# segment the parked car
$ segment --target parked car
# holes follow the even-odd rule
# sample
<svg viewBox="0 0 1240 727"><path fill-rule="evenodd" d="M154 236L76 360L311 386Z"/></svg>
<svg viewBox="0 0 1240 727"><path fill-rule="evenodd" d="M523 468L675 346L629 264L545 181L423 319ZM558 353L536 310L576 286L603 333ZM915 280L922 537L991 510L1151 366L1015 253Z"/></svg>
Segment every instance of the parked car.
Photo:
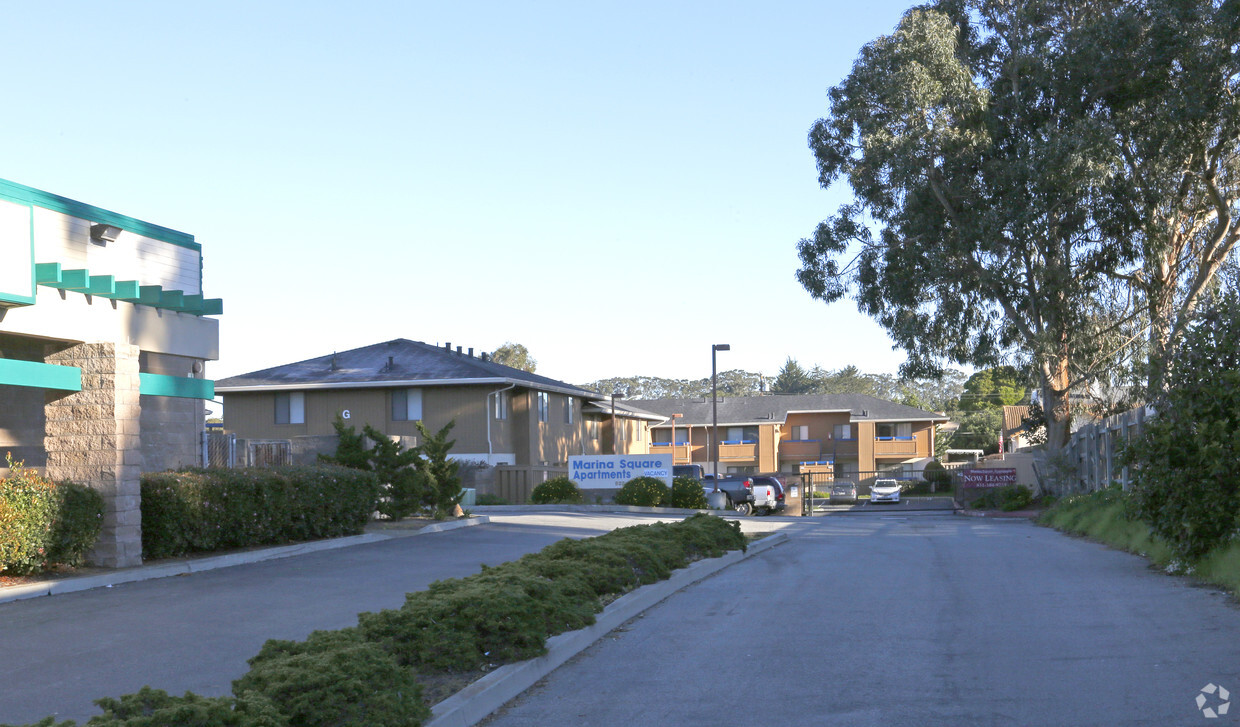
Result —
<svg viewBox="0 0 1240 727"><path fill-rule="evenodd" d="M703 490L708 496L715 490L716 486L728 496L727 507L734 510L742 515L751 515L754 511L755 496L753 489L753 480L751 476L736 476L722 477L717 480L710 475L706 475L702 481Z"/></svg>
<svg viewBox="0 0 1240 727"><path fill-rule="evenodd" d="M830 503L855 503L857 500L857 489L856 484L848 481L838 481L831 486L830 495Z"/></svg>
<svg viewBox="0 0 1240 727"><path fill-rule="evenodd" d="M870 503L875 503L884 502L899 503L902 486L897 480L891 479L876 479L871 489Z"/></svg>
<svg viewBox="0 0 1240 727"><path fill-rule="evenodd" d="M770 515L786 508L784 483L776 476L755 476L751 478L754 497L754 513Z"/></svg>
<svg viewBox="0 0 1240 727"><path fill-rule="evenodd" d="M695 480L700 481L709 476L704 474L704 468L700 465L690 464L688 465L677 465L673 466L673 477L687 477Z"/></svg>

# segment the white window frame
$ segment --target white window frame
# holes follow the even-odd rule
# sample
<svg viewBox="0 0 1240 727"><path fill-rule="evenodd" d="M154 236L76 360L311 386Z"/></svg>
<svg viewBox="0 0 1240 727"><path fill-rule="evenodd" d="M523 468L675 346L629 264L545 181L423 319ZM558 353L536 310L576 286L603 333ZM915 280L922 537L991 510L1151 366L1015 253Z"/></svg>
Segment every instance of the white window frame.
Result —
<svg viewBox="0 0 1240 727"><path fill-rule="evenodd" d="M538 421L544 423L548 422L549 416L549 393L545 392L537 392L537 407Z"/></svg>
<svg viewBox="0 0 1240 727"><path fill-rule="evenodd" d="M391 415L393 421L418 421L423 419L423 405L422 390L418 388L392 390L392 400ZM404 408L398 405L402 394L405 401Z"/></svg>
<svg viewBox="0 0 1240 727"><path fill-rule="evenodd" d="M575 398L570 396L565 398L565 423L570 425L574 423L574 416Z"/></svg>
<svg viewBox="0 0 1240 727"><path fill-rule="evenodd" d="M507 391L499 391L495 393L494 419L499 420L507 420L508 416L509 402L509 397Z"/></svg>
<svg viewBox="0 0 1240 727"><path fill-rule="evenodd" d="M305 413L304 392L296 391L292 392L276 392L275 397L275 409L274 416L276 425L293 425L305 423Z"/></svg>
<svg viewBox="0 0 1240 727"><path fill-rule="evenodd" d="M850 422L846 424L836 424L833 428L833 437L838 440L849 440L854 439L853 434L853 426ZM845 436L840 436L842 432Z"/></svg>

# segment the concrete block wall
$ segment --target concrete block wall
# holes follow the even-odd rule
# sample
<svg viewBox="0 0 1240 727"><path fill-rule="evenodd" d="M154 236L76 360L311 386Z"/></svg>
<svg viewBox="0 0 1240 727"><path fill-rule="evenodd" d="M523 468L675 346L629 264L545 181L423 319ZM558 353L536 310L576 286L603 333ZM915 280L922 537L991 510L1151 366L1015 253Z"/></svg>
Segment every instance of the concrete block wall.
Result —
<svg viewBox="0 0 1240 727"><path fill-rule="evenodd" d="M141 446L140 412L139 349L133 345L117 343L92 343L72 345L49 345L45 359L47 363L79 367L82 372L82 391L62 394L50 392L44 409L45 423L44 448L47 454L46 475L55 480L68 480L92 487L103 495L105 506L101 537L90 557L91 562L107 567L125 567L141 564L140 476L143 465Z"/></svg>

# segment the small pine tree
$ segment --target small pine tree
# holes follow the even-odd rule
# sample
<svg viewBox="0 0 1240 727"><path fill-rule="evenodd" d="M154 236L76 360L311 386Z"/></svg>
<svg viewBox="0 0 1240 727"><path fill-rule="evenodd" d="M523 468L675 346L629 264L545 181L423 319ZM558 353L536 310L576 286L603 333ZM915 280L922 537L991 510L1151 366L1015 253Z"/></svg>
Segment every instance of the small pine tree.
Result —
<svg viewBox="0 0 1240 727"><path fill-rule="evenodd" d="M455 442L446 438L455 424L453 420L436 433L430 433L420 420L415 423L422 439L420 450L421 457L416 466L429 478L429 486L422 504L439 516L450 515L454 507L459 502L461 491L461 480L458 474L459 463L448 458L448 454Z"/></svg>
<svg viewBox="0 0 1240 727"><path fill-rule="evenodd" d="M335 455L329 455L319 454L316 458L320 461L360 470L371 471L370 455L365 445L365 435L357 433L353 427L346 425L344 419L338 414L333 424L338 440Z"/></svg>

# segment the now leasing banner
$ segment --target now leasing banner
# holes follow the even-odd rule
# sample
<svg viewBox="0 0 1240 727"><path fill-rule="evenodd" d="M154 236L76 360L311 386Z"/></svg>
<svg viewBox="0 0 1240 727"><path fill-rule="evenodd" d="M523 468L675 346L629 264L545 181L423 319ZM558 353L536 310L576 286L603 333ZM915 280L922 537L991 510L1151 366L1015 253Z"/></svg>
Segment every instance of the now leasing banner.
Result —
<svg viewBox="0 0 1240 727"><path fill-rule="evenodd" d="M655 477L662 480L668 487L672 487L672 454L647 454L645 455L616 455L570 456L568 477L582 489L618 488L631 479L643 476Z"/></svg>
<svg viewBox="0 0 1240 727"><path fill-rule="evenodd" d="M983 488L994 488L1017 484L1017 471L1013 468L996 468L992 469L967 469L959 472L959 483L962 487Z"/></svg>

